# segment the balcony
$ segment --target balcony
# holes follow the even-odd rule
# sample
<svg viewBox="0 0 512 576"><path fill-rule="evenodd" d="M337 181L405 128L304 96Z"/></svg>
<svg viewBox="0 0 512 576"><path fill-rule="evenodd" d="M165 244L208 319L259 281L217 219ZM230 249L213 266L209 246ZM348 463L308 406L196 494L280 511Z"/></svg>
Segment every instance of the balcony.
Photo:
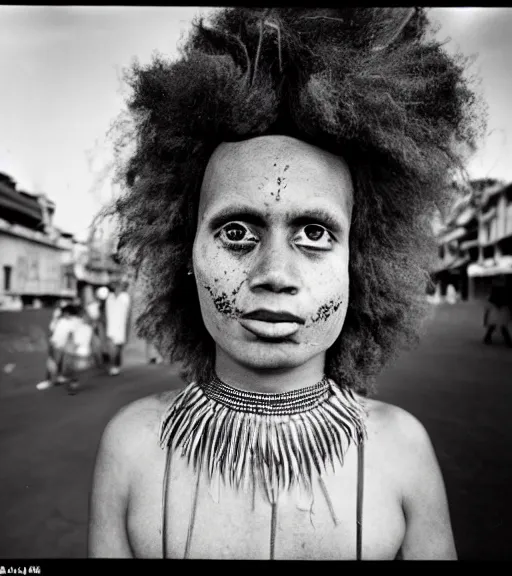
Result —
<svg viewBox="0 0 512 576"><path fill-rule="evenodd" d="M501 256L493 259L489 259L480 264L475 263L468 265L468 276L473 277L482 277L497 276L507 274L512 274L512 256Z"/></svg>

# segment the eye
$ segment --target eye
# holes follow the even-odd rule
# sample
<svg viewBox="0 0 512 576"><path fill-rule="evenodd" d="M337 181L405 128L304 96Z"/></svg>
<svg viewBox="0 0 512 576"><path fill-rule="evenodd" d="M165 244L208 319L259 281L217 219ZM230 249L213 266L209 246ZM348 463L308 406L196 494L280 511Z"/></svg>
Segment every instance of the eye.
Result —
<svg viewBox="0 0 512 576"><path fill-rule="evenodd" d="M249 248L259 240L252 231L245 225L239 222L230 222L220 229L218 236L222 242L232 249L240 249Z"/></svg>
<svg viewBox="0 0 512 576"><path fill-rule="evenodd" d="M294 240L297 245L316 250L328 250L332 249L333 241L333 237L327 229L318 224L309 224L304 226Z"/></svg>

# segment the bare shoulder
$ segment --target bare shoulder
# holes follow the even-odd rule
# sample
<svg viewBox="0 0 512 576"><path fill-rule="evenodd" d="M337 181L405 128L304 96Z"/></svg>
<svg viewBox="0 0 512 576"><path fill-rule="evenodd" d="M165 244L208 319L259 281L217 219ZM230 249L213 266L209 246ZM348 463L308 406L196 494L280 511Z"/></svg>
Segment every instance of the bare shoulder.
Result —
<svg viewBox="0 0 512 576"><path fill-rule="evenodd" d="M404 481L413 470L423 467L426 462L432 462L435 458L431 441L425 426L411 413L397 406L373 399L364 399L363 402L366 408L367 418L368 448L374 452L377 458L384 458L388 464L393 464L388 469L394 469Z"/></svg>
<svg viewBox="0 0 512 576"><path fill-rule="evenodd" d="M425 442L428 438L428 434L423 424L413 415L409 412L397 406L374 399L364 399L363 403L366 409L367 415L368 432L392 440L401 444L415 444Z"/></svg>
<svg viewBox="0 0 512 576"><path fill-rule="evenodd" d="M377 462L396 479L402 493L412 493L417 492L419 483L423 482L428 478L439 473L439 468L433 445L425 426L413 415L400 407L373 399L364 399L367 415L368 447L372 452Z"/></svg>
<svg viewBox="0 0 512 576"><path fill-rule="evenodd" d="M153 470L158 466L163 454L158 441L160 422L163 412L179 391L174 391L156 396L149 396L131 403L119 410L108 423L103 433L97 454L90 497L90 511L88 548L90 557L109 557L128 558L133 556L126 530L126 516L133 490L140 486L144 471Z"/></svg>
<svg viewBox="0 0 512 576"><path fill-rule="evenodd" d="M108 452L127 463L136 461L141 454L145 454L149 446L158 446L158 438L161 419L165 410L181 390L172 390L161 394L144 397L133 402L121 408L109 421L103 433L100 450Z"/></svg>

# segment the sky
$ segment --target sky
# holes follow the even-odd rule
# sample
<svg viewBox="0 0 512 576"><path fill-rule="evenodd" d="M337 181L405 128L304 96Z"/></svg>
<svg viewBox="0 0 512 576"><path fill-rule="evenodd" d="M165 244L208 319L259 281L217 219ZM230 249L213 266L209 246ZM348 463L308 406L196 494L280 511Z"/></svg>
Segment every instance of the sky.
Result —
<svg viewBox="0 0 512 576"><path fill-rule="evenodd" d="M201 7L150 7L0 6L0 170L12 176L20 189L33 193L44 192L56 203L55 225L81 239L86 238L89 225L98 209L116 193L107 169L113 157L106 132L124 106L126 93L122 81L122 71L136 58L143 64L150 62L153 52L157 51L172 58L177 55L177 48L193 17L212 9ZM512 55L512 8L435 8L430 11L431 19L438 24L438 38L448 41L447 50L458 50L467 55L477 55L471 70L481 78L480 88L488 106L487 136L466 168L472 178L492 177L512 181Z"/></svg>

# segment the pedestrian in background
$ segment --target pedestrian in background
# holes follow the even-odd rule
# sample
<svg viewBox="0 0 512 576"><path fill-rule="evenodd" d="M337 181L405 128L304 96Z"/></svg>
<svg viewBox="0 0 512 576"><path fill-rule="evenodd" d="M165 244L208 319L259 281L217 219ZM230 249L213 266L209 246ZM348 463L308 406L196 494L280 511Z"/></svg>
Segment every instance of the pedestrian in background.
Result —
<svg viewBox="0 0 512 576"><path fill-rule="evenodd" d="M102 286L96 290L95 295L97 301L99 305L99 318L96 324L95 331L99 338L99 343L100 349L98 352L99 360L99 364L107 369L108 369L110 365L111 345L107 337L106 330L106 301L110 293L108 286Z"/></svg>
<svg viewBox="0 0 512 576"><path fill-rule="evenodd" d="M127 283L123 281L117 281L112 286L113 290L106 299L105 307L106 329L106 336L109 342L111 349L109 374L113 376L118 375L121 369L123 348L127 341L130 316L131 300L127 290Z"/></svg>
<svg viewBox="0 0 512 576"><path fill-rule="evenodd" d="M65 305L61 302L59 306L54 312L49 326L48 353L46 364L47 371L45 380L36 385L38 390L44 390L58 384L63 384L66 380L64 372L64 358L66 347L76 319L72 313L74 308L70 305Z"/></svg>
<svg viewBox="0 0 512 576"><path fill-rule="evenodd" d="M446 302L451 305L452 305L456 304L458 299L458 295L456 290L453 284L449 284L447 288L446 297Z"/></svg>
<svg viewBox="0 0 512 576"><path fill-rule="evenodd" d="M107 358L104 357L105 346L106 340L104 320L104 305L102 300L98 296L98 292L97 290L85 308L88 320L93 330L92 341L92 353L97 367L101 367L105 366Z"/></svg>
<svg viewBox="0 0 512 576"><path fill-rule="evenodd" d="M75 394L78 390L80 386L79 381L79 374L84 372L91 368L95 363L95 358L93 352L93 335L94 337L93 323L85 309L76 307L73 312L75 320L67 342L64 358L64 372L67 378L67 389L69 394Z"/></svg>
<svg viewBox="0 0 512 576"><path fill-rule="evenodd" d="M509 331L508 326L511 321L511 310L506 298L506 294L504 288L500 286L493 286L488 301L484 314L484 325L487 329L483 342L488 345L492 344L492 335L498 327L507 346L512 348L512 339Z"/></svg>

